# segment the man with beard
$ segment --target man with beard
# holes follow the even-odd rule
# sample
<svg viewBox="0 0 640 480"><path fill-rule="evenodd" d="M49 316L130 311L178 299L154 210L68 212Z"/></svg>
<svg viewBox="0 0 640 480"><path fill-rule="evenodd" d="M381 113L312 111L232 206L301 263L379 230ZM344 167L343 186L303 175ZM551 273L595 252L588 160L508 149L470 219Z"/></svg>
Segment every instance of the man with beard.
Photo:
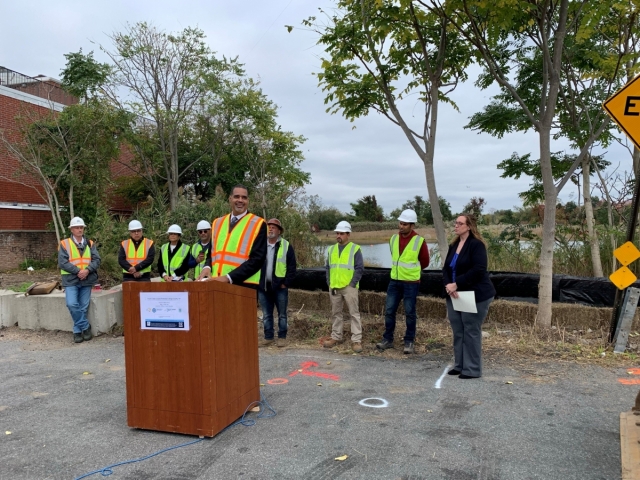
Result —
<svg viewBox="0 0 640 480"><path fill-rule="evenodd" d="M287 240L281 237L284 229L276 217L267 222L268 230L267 257L262 269L260 282L258 290L258 298L263 314L264 339L259 346L267 346L274 343L274 322L273 313L275 305L278 312L278 336L276 345L281 348L286 345L288 292L291 283L295 277L296 269L296 261L294 249Z"/></svg>

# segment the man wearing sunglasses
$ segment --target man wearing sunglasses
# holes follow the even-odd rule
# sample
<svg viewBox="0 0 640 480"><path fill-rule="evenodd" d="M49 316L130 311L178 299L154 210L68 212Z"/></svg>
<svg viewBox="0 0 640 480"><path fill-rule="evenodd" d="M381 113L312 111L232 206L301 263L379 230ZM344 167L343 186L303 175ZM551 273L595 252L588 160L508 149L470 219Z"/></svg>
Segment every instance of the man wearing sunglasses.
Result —
<svg viewBox="0 0 640 480"><path fill-rule="evenodd" d="M155 248L153 240L144 237L142 223L137 220L132 220L128 227L130 238L122 242L119 252L118 261L123 270L123 282L128 281L143 281L147 282L151 280L151 267L155 258Z"/></svg>
<svg viewBox="0 0 640 480"><path fill-rule="evenodd" d="M191 256L189 264L189 268L194 268L194 278L196 281L201 280L204 276L204 269L207 257L209 256L211 249L211 226L209 222L205 220L201 220L197 225L197 231L199 239L191 248Z"/></svg>

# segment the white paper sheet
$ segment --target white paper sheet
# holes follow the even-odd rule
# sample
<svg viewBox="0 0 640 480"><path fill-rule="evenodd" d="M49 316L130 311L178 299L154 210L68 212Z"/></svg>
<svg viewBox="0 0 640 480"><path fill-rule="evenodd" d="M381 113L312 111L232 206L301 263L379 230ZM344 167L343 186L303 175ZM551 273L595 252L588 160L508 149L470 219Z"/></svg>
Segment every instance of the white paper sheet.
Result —
<svg viewBox="0 0 640 480"><path fill-rule="evenodd" d="M458 291L458 298L453 298L453 296L450 297L452 302L453 309L457 311L469 313L477 313L477 310L474 291Z"/></svg>
<svg viewBox="0 0 640 480"><path fill-rule="evenodd" d="M141 330L160 330L187 331L190 329L189 318L189 311L188 292L140 292Z"/></svg>

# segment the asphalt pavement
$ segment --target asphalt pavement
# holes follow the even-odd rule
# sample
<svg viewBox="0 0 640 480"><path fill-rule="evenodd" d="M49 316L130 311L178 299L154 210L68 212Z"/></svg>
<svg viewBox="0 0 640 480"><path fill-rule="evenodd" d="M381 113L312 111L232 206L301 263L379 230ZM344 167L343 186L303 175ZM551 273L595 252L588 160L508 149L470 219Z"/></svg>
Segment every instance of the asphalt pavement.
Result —
<svg viewBox="0 0 640 480"><path fill-rule="evenodd" d="M640 386L620 383L619 378L629 378L628 368L611 369L566 363L486 364L483 379L463 380L444 374L449 359L417 354L399 359L381 355L348 355L331 351L269 348L260 352L260 367L263 396L278 414L270 418L256 418L254 426L237 425L212 438L162 453L146 460L113 468L110 479L161 480L212 479L402 479L501 480L514 479L611 480L620 478L619 412L630 410ZM72 345L68 335L42 346L15 333L0 338L0 479L74 479L112 464L143 457L170 447L193 441L196 437L127 428L123 337L104 336L79 345ZM104 478L100 473L85 478Z"/></svg>

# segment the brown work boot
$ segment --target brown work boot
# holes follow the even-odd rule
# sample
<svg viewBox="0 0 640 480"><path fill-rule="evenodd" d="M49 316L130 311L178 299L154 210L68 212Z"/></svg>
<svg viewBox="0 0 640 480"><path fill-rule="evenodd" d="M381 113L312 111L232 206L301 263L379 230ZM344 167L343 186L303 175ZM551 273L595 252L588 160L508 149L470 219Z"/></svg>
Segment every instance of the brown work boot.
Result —
<svg viewBox="0 0 640 480"><path fill-rule="evenodd" d="M362 348L361 342L353 342L352 345L352 349L354 353L361 353L363 349Z"/></svg>
<svg viewBox="0 0 640 480"><path fill-rule="evenodd" d="M284 338L278 338L276 342L277 347L282 348L286 346L286 339Z"/></svg>
<svg viewBox="0 0 640 480"><path fill-rule="evenodd" d="M274 343L274 339L264 339L260 341L259 345L260 347L264 347L272 345Z"/></svg>
<svg viewBox="0 0 640 480"><path fill-rule="evenodd" d="M341 343L342 343L342 341L331 338L332 339L325 340L323 343L324 348L331 348Z"/></svg>

